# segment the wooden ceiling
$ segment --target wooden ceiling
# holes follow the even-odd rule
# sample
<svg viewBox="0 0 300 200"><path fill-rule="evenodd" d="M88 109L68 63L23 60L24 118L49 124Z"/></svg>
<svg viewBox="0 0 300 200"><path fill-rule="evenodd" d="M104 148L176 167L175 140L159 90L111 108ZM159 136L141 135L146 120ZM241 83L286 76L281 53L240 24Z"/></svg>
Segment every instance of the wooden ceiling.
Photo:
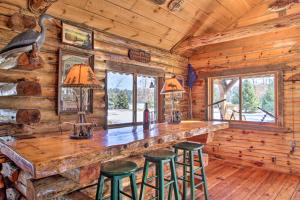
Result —
<svg viewBox="0 0 300 200"><path fill-rule="evenodd" d="M263 0L185 0L181 11L177 11L171 12L167 7L170 0L168 0L162 5L157 5L151 0L60 0L53 4L47 12L53 16L72 21L82 24L116 35L163 49L169 50L181 40L189 36L196 36L223 31L235 25L237 21L252 9L261 3Z"/></svg>
<svg viewBox="0 0 300 200"><path fill-rule="evenodd" d="M217 32L206 33L202 35L190 37L183 41L174 48L173 47L172 51L185 56L188 57L202 51L205 46L210 45L227 42L260 35L267 33L277 32L282 30L289 29L300 26L300 3L293 0L289 2L294 2L283 12L272 12L268 9L270 5L276 1L272 0L264 0L259 4L249 11L244 15L238 19L233 24L223 31Z"/></svg>

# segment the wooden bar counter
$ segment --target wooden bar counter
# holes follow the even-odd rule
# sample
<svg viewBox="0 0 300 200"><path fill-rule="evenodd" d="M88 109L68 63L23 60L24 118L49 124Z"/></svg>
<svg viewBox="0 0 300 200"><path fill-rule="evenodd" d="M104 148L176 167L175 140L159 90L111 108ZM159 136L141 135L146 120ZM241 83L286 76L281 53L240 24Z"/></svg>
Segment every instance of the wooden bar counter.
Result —
<svg viewBox="0 0 300 200"><path fill-rule="evenodd" d="M173 125L165 123L153 125L149 131L144 131L142 126L130 127L95 131L92 139L80 140L69 139L69 135L65 134L45 137L17 140L13 142L0 142L0 151L16 164L21 170L23 175L26 174L26 179L31 180L39 179L38 181L78 169L84 166L88 166L111 160L119 159L134 155L140 155L146 151L154 149L168 147L173 144L191 137L200 135L223 129L228 128L228 123L224 122L205 121L183 121L182 123ZM29 194L27 188L22 193L26 196L35 199L48 199L46 198L38 198L40 194ZM29 187L27 183L23 183L24 187ZM69 191L74 190L71 187ZM36 190L34 193L38 193Z"/></svg>

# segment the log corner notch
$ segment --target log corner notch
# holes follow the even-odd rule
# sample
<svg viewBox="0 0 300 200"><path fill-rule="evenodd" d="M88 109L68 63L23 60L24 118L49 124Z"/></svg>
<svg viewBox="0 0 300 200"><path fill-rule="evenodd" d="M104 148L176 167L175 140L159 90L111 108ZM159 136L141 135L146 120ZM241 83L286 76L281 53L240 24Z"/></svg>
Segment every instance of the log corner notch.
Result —
<svg viewBox="0 0 300 200"><path fill-rule="evenodd" d="M50 6L58 0L28 0L28 9L33 13L39 15L45 13Z"/></svg>
<svg viewBox="0 0 300 200"><path fill-rule="evenodd" d="M32 81L20 81L16 83L0 83L0 96L41 96L41 86L39 83Z"/></svg>
<svg viewBox="0 0 300 200"><path fill-rule="evenodd" d="M291 15L282 17L264 22L251 25L243 27L237 28L222 32L218 33L214 33L205 35L197 36L190 37L173 47L171 51L174 53L183 54L189 51L203 46L235 40L256 36L267 33L275 32L281 30L295 27L300 26L300 14Z"/></svg>
<svg viewBox="0 0 300 200"><path fill-rule="evenodd" d="M16 110L12 109L0 109L0 123L5 123L22 124L31 125L29 124L39 123L41 118L41 114L39 110L35 109L20 109Z"/></svg>

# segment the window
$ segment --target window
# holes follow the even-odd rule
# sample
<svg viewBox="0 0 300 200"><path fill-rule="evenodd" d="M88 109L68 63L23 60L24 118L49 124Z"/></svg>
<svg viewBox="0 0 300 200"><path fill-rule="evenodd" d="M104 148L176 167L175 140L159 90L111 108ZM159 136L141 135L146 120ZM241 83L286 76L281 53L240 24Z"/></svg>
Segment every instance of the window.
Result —
<svg viewBox="0 0 300 200"><path fill-rule="evenodd" d="M129 125L142 123L143 119L143 112L145 108L145 103L148 103L148 108L150 112L150 116L152 120L156 120L157 102L157 79L151 76L141 75L134 73L125 73L109 71L107 74L107 100L108 98L107 122L108 126L121 125Z"/></svg>
<svg viewBox="0 0 300 200"><path fill-rule="evenodd" d="M251 75L233 76L217 78L211 78L211 99L208 107L210 111L210 118L214 120L242 121L253 122L276 123L278 114L277 107L277 86L276 82L277 78L276 73L272 73L268 74L259 74Z"/></svg>
<svg viewBox="0 0 300 200"><path fill-rule="evenodd" d="M145 107L145 103L148 103L148 108L150 112L152 115L152 120L156 119L155 112L156 114L157 102L157 91L155 85L157 85L156 80L154 77L139 76L137 76L137 122L143 122L143 112Z"/></svg>
<svg viewBox="0 0 300 200"><path fill-rule="evenodd" d="M108 108L108 125L113 124L119 124L132 123L133 121L133 74L117 73L112 72L108 72L107 76L107 80Z"/></svg>

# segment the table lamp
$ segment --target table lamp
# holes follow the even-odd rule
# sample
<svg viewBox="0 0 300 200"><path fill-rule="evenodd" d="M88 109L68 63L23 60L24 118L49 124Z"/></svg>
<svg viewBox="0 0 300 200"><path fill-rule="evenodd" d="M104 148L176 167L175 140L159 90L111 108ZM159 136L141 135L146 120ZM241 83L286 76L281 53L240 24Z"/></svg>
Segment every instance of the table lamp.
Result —
<svg viewBox="0 0 300 200"><path fill-rule="evenodd" d="M169 123L179 123L180 121L174 118L174 94L177 93L183 93L184 91L184 89L178 80L174 75L173 77L165 80L163 87L160 93L162 95L170 93L171 95L171 121L170 119Z"/></svg>
<svg viewBox="0 0 300 200"><path fill-rule="evenodd" d="M97 80L95 75L93 71L89 65L83 64L74 64L68 71L65 79L62 86L64 87L79 88L80 93L79 94L80 99L78 103L77 95L76 97L78 104L78 122L76 123L71 123L74 127L73 133L70 137L73 139L86 139L91 137L92 133L93 123L88 123L86 119L86 114L84 109L83 100L83 88L92 89L100 88L100 82Z"/></svg>

